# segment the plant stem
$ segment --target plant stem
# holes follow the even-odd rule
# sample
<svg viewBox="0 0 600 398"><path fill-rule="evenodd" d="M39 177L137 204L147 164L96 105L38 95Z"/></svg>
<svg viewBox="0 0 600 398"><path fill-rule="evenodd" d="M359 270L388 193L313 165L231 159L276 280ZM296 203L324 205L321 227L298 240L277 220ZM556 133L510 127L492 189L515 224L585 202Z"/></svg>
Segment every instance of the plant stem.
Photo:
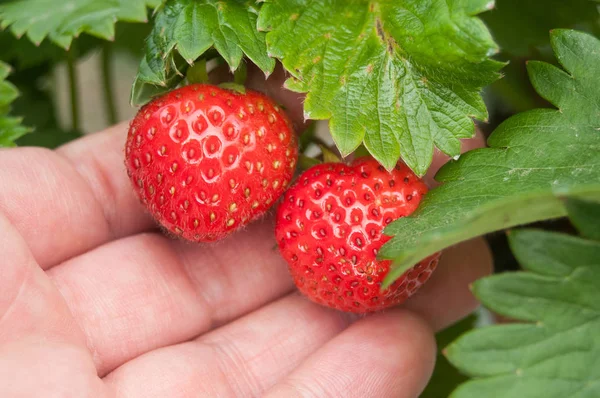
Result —
<svg viewBox="0 0 600 398"><path fill-rule="evenodd" d="M102 81L104 92L105 109L110 125L116 124L118 120L117 110L114 98L112 65L112 55L113 53L111 43L106 43L103 47L101 57Z"/></svg>
<svg viewBox="0 0 600 398"><path fill-rule="evenodd" d="M322 163L320 160L313 158L307 156L303 154L299 155L298 163L298 167L302 170L306 170L312 167L321 163Z"/></svg>
<svg viewBox="0 0 600 398"><path fill-rule="evenodd" d="M208 83L209 79L206 66L206 59L202 58L196 62L193 66L189 67L186 74L187 79L190 84L201 83Z"/></svg>
<svg viewBox="0 0 600 398"><path fill-rule="evenodd" d="M237 70L234 73L234 83L244 86L246 81L247 75L247 68L245 62L242 61L239 66Z"/></svg>
<svg viewBox="0 0 600 398"><path fill-rule="evenodd" d="M80 121L79 98L77 79L76 60L76 56L74 52L74 47L70 47L72 48L67 52L67 61L68 75L70 91L71 112L72 124L72 130L79 132L80 130Z"/></svg>

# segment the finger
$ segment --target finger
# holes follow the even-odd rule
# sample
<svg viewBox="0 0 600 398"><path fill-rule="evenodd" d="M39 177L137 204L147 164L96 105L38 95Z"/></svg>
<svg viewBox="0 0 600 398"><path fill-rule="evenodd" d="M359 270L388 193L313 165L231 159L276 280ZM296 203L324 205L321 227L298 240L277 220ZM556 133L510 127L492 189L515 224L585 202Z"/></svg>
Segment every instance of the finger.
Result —
<svg viewBox="0 0 600 398"><path fill-rule="evenodd" d="M123 124L106 131L78 140L54 152L40 148L20 148L3 151L0 157L0 209L23 237L37 262L45 269L66 259L86 251L114 238L127 235L152 225L134 195L127 178L123 162L123 148L127 126Z"/></svg>
<svg viewBox="0 0 600 398"><path fill-rule="evenodd" d="M428 282L410 299L404 304L404 308L414 311L427 320L434 330L441 330L470 314L479 304L469 289L470 284L492 272L493 264L492 256L486 241L482 238L477 238L449 248L443 251L438 267Z"/></svg>
<svg viewBox="0 0 600 398"><path fill-rule="evenodd" d="M36 263L26 244L6 218L0 215L0 228L2 235L0 242L0 250L3 256L3 260L0 264L0 345L32 335L52 334L58 339L68 340L73 339L85 342L82 334L78 333L78 329L59 293Z"/></svg>
<svg viewBox="0 0 600 398"><path fill-rule="evenodd" d="M293 285L284 262L275 249L272 220L264 220L251 225L246 231L236 234L216 245L198 246L170 240L157 234L143 234L112 242L50 270L49 274L65 298L78 323L87 335L89 345L93 350L98 373L102 375L134 357L156 348L185 341L265 304L290 291Z"/></svg>
<svg viewBox="0 0 600 398"><path fill-rule="evenodd" d="M434 152L432 163L424 179L428 186L432 188L440 184L433 177L444 164L451 160L451 158L436 148ZM476 127L475 137L461 140L461 154L477 148L482 148L486 146L485 138L482 132Z"/></svg>
<svg viewBox="0 0 600 398"><path fill-rule="evenodd" d="M100 381L95 375L93 364L85 343L85 337L72 318L60 294L37 264L24 241L7 219L0 214L0 229L2 233L0 248L4 259L0 264L0 380L0 397L30 396L65 396L66 392L64 386L57 386L55 378L68 374L72 376L74 371L89 375L85 383L78 383L85 377L77 377L69 387L69 393L78 396L91 396L84 393L89 388L100 387ZM40 385L46 387L42 393L38 388ZM61 356L53 356L60 352Z"/></svg>
<svg viewBox="0 0 600 398"><path fill-rule="evenodd" d="M97 376L89 353L84 346L55 339L51 334L49 339L44 336L37 335L24 337L19 340L0 346L0 396L4 398L55 397L78 397L108 398L112 396Z"/></svg>
<svg viewBox="0 0 600 398"><path fill-rule="evenodd" d="M343 329L352 318L309 303L305 298L294 297L280 300L225 327L216 330L198 339L196 343L185 343L150 352L118 368L107 378L124 397L135 396L159 397L173 391L182 392L171 396L201 395L214 396L256 396L286 374L305 357L334 335L339 328ZM473 307L474 301L455 298L452 300L438 300L439 313L447 312L454 315L441 317L445 322L468 313ZM424 301L448 294L447 285L434 282L433 287L420 296L415 296L415 302ZM469 277L459 278L452 293L461 296L467 291L465 281L475 277L468 271L464 271ZM413 310L435 322L438 312L414 305ZM456 265L445 260L439 270ZM234 379L228 378L228 374L236 375ZM446 275L440 273L442 282ZM203 346L209 342L210 349ZM336 326L331 330L331 321ZM156 384L147 382L156 379ZM165 362L169 364L168 369L164 367ZM222 342L230 346L224 348Z"/></svg>
<svg viewBox="0 0 600 398"><path fill-rule="evenodd" d="M424 321L407 311L397 309L365 318L356 323L326 344L318 351L305 360L300 367L270 390L265 396L273 398L315 397L378 397L413 398L418 397L428 382L434 367L436 349L432 331Z"/></svg>
<svg viewBox="0 0 600 398"><path fill-rule="evenodd" d="M119 392L118 398L137 397L172 397L199 396L222 397L257 397L300 364L304 359L348 326L353 318L348 315L315 305L297 294L293 294L196 340L150 352L122 366L106 377L105 381Z"/></svg>

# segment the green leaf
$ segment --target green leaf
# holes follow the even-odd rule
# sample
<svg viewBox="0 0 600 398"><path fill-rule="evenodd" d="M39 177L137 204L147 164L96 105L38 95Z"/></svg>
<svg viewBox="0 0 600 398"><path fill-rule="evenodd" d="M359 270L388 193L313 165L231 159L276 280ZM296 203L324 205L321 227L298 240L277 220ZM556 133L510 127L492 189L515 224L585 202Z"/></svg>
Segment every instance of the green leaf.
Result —
<svg viewBox="0 0 600 398"><path fill-rule="evenodd" d="M44 130L36 128L35 132L26 135L22 137L17 141L17 145L21 147L24 146L30 146L43 147L51 149L54 149L64 144L82 137L81 132L71 131L66 131L59 129L50 129Z"/></svg>
<svg viewBox="0 0 600 398"><path fill-rule="evenodd" d="M485 233L535 221L563 216L566 214L562 201L555 197L598 195L600 179L600 53L600 41L592 36L575 31L553 30L551 41L558 59L566 71L545 63L529 62L530 78L537 92L560 109L539 109L519 114L509 119L497 128L488 141L489 148L474 150L463 155L458 161L450 162L439 171L436 178L442 185L428 193L418 210L411 216L397 220L386 229L386 233L396 236L382 248L381 257L396 260L386 280L387 285L416 262L443 248Z"/></svg>
<svg viewBox="0 0 600 398"><path fill-rule="evenodd" d="M328 163L337 163L341 162L341 160L337 154L330 149L325 145L318 145L321 151L323 158L323 162Z"/></svg>
<svg viewBox="0 0 600 398"><path fill-rule="evenodd" d="M500 114L513 114L549 105L536 94L528 79L525 63L527 57L554 63L554 56L550 45L548 32L552 29L563 28L573 28L590 33L600 32L600 15L598 7L591 0L547 0L542 4L537 0L496 0L494 9L481 15L501 49L500 59L508 61L509 65L503 69L503 78L495 82L486 89L486 104Z"/></svg>
<svg viewBox="0 0 600 398"><path fill-rule="evenodd" d="M321 161L315 158L302 154L300 154L299 157L298 166L301 171L307 170L317 165L322 163Z"/></svg>
<svg viewBox="0 0 600 398"><path fill-rule="evenodd" d="M42 71L42 69L51 69L51 66L66 61L68 52L48 41L44 41L39 45L35 45L26 37L16 38L13 34L8 31L0 31L0 60L10 64L14 67L16 72L23 72L27 69L31 68L30 75L46 75L48 71ZM93 51L97 50L106 42L97 38L87 35L75 39L69 51L74 58L80 59L88 55ZM144 24L127 24L127 26L144 26ZM143 37L138 44L139 47L143 41ZM112 43L113 46L117 43Z"/></svg>
<svg viewBox="0 0 600 398"><path fill-rule="evenodd" d="M506 273L482 279L474 284L474 294L490 309L505 316L525 322L478 329L467 334L452 344L446 351L447 357L463 373L477 378L462 385L452 394L452 398L490 397L501 398L562 398L566 397L591 398L600 396L600 277L600 243L566 235L534 230L511 232L509 238L514 254L527 272Z"/></svg>
<svg viewBox="0 0 600 398"><path fill-rule="evenodd" d="M144 42L146 38L151 32L153 25L152 23L141 24L139 23L134 24L128 23L118 23L116 26L115 41L111 44L116 51L125 53L129 56L141 59L144 53Z"/></svg>
<svg viewBox="0 0 600 398"><path fill-rule="evenodd" d="M18 71L11 76L11 82L16 86L20 93L19 97L11 104L12 113L19 115L22 120L22 124L28 126L32 126L34 131L21 137L15 141L17 146L40 146L48 148L55 148L69 141L79 138L82 134L71 131L66 131L60 128L56 113L57 113L53 99L53 95L43 88L40 84L40 77L32 79L32 70L25 70L23 71ZM47 72L45 67L35 69L35 77Z"/></svg>
<svg viewBox="0 0 600 398"><path fill-rule="evenodd" d="M5 80L10 72L10 66L4 63L0 63L0 109L6 109L8 105L18 97L18 90L11 84Z"/></svg>
<svg viewBox="0 0 600 398"><path fill-rule="evenodd" d="M34 43L38 45L47 37L53 42L64 49L68 49L73 39L82 33L86 33L107 40L113 40L115 33L114 23L118 20L132 22L145 22L147 18L147 7L158 6L159 0L65 0L61 1L45 0L14 0L0 6L0 27L4 28L9 27L14 35L19 37L25 34Z"/></svg>
<svg viewBox="0 0 600 398"><path fill-rule="evenodd" d="M418 398L436 398L447 397L459 384L468 379L466 376L460 374L448 361L441 351L442 348L445 347L461 335L474 328L476 319L475 316L471 315L436 335L436 341L438 348L438 353L433 374L426 388Z"/></svg>
<svg viewBox="0 0 600 398"><path fill-rule="evenodd" d="M566 201L566 206L570 220L578 230L582 236L592 239L600 241L600 205L598 202L576 199L573 198Z"/></svg>
<svg viewBox="0 0 600 398"><path fill-rule="evenodd" d="M157 12L154 28L146 43L146 54L140 67L132 93L132 103L138 105L147 102L151 96L175 87L183 79L185 69L212 47L225 59L232 71L237 69L245 55L268 75L273 71L275 61L268 56L265 40L265 34L256 30L258 10L253 0L234 0L226 2L215 0L170 0ZM147 88L147 84L156 88Z"/></svg>
<svg viewBox="0 0 600 398"><path fill-rule="evenodd" d="M21 125L21 120L22 119L8 116L11 102L15 100L19 94L17 89L12 84L5 80L11 70L7 64L0 62L0 147L8 147L15 146L15 140L29 132L30 129Z"/></svg>
<svg viewBox="0 0 600 398"><path fill-rule="evenodd" d="M362 143L377 160L390 170L401 157L418 175L423 175L431 163L435 146L452 157L460 154L460 139L472 137L474 133L472 117L487 119L487 110L479 94L480 89L498 78L502 64L487 58L498 51L486 28L476 16L490 5L489 0L401 0L357 1L336 0L324 2L300 0L267 0L260 13L258 25L260 29L268 31L267 42L270 54L280 59L292 77L285 84L290 90L308 93L304 105L306 118L330 120L331 133L343 156L348 155Z"/></svg>
<svg viewBox="0 0 600 398"><path fill-rule="evenodd" d="M25 37L18 39L8 31L0 31L0 60L11 64L17 69L22 69L37 66L47 62L56 62L65 59L65 51L49 42L43 42L41 45L37 46L32 43Z"/></svg>
<svg viewBox="0 0 600 398"><path fill-rule="evenodd" d="M544 0L542 5L539 0L496 0L494 10L482 14L482 18L491 31L494 38L498 43L503 51L509 54L517 56L528 56L539 46L547 43L548 33L551 29L564 28L572 28L578 25L586 24L590 25L597 24L600 17L597 4L589 0Z"/></svg>

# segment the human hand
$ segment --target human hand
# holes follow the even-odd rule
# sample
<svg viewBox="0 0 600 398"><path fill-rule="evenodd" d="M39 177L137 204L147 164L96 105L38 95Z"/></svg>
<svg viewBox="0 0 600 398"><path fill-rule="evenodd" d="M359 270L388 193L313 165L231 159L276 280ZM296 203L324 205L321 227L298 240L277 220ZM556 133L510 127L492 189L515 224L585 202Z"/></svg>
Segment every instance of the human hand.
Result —
<svg viewBox="0 0 600 398"><path fill-rule="evenodd" d="M0 264L0 397L236 397L251 396L290 397L417 397L429 380L435 359L434 333L471 312L477 304L467 285L490 271L491 259L484 241L477 239L446 250L432 279L402 307L362 318L322 308L293 292L292 280L276 250L271 217L258 222L218 244L199 246L173 240L158 233L133 193L123 165L123 148L127 126L123 124L64 146L54 152L36 148L22 148L0 151L0 225L3 260ZM298 108L287 104L293 118L300 124ZM289 94L279 101L300 103ZM278 85L281 76L270 80Z"/></svg>

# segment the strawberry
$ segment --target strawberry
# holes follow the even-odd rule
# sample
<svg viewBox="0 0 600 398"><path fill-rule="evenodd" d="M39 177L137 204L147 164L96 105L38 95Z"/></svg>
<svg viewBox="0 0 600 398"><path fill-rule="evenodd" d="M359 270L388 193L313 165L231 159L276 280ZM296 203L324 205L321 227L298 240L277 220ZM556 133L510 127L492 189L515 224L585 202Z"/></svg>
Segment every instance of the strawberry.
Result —
<svg viewBox="0 0 600 398"><path fill-rule="evenodd" d="M222 238L262 215L282 194L292 178L298 155L295 136L284 112L263 94L251 91L241 93L209 85L198 84L182 87L154 100L142 108L131 123L126 144L126 167L138 195L155 219L170 232L191 241L212 241Z"/></svg>
<svg viewBox="0 0 600 398"><path fill-rule="evenodd" d="M376 258L378 250L390 237L383 234L383 228L393 220L414 213L428 188L403 164L398 164L390 174L372 158L361 158L350 165L335 163L325 163L312 167L301 175L298 180L286 193L277 213L276 235L281 254L288 263L291 274L300 291L315 302L344 311L359 313L377 311L401 303L417 291L428 279L438 263L439 253L420 262L405 273L388 289L380 291L381 284L392 263L388 260L381 261Z"/></svg>

